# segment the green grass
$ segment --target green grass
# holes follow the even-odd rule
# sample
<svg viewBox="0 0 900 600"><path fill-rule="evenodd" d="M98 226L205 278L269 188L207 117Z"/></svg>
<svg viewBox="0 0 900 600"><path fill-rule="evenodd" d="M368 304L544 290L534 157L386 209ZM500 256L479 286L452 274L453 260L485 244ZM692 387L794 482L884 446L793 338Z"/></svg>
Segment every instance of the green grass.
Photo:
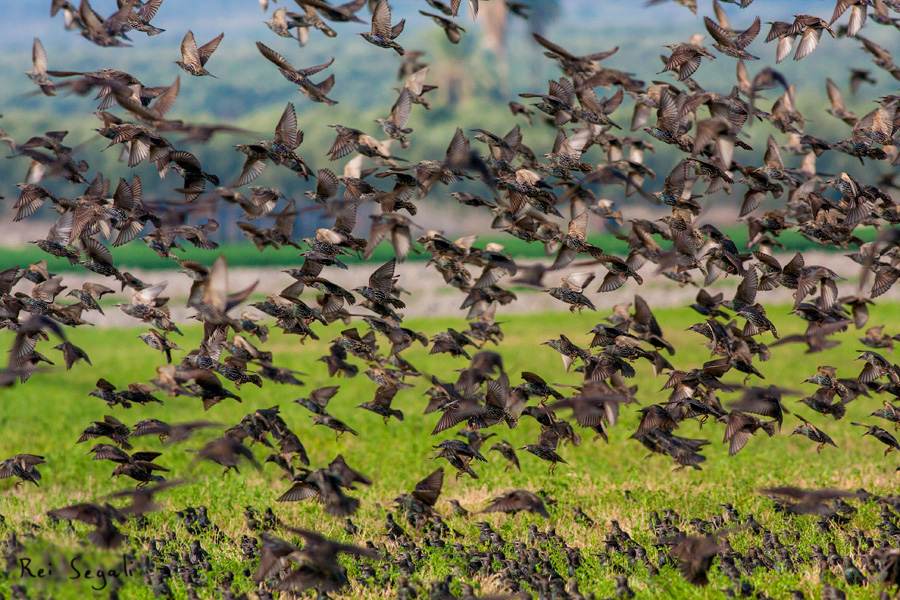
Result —
<svg viewBox="0 0 900 600"><path fill-rule="evenodd" d="M583 593L612 594L612 564L628 567L632 587L643 597L719 598L728 581L717 573L710 588L694 590L669 566L651 584L643 567L630 568L621 556L602 566L594 556L614 518L657 559L647 518L651 509L672 508L683 517L682 529L690 530L687 520L722 514L718 504L729 500L744 515L750 513L789 543L785 530L798 533L793 543L808 557L810 545L834 541L843 553L850 549L841 533L818 533L810 516L785 521L773 511L771 502L753 491L760 486L794 484L803 487L865 488L883 494L894 490L894 459L882 457L882 446L848 422L875 422L867 416L881 400L861 398L849 405L844 421L827 420L789 399L786 403L826 431L839 446L817 453L809 439L788 435L798 421L791 415L775 438L755 436L738 456L728 458L721 424L685 422L678 434L711 439L702 471L672 471L672 461L658 455L648 459L642 446L629 438L639 419L632 406L625 409L607 444L591 440L591 431L583 431L583 445L559 450L568 462L551 475L542 460L520 451L521 472L504 472L505 462L495 452L485 452L491 462L474 465L480 479L454 478L449 467L438 509L468 545L478 544L474 521L488 520L506 540L525 539L527 526L552 527L570 544L582 548L585 564L576 574ZM120 387L153 377L161 356L136 339L140 329L72 329L71 340L88 351L95 366L79 365L68 373L57 368L35 374L28 383L1 391L4 455L26 452L46 456L42 486L13 489L11 480L1 481L0 512L6 519L0 530L35 531L27 552L37 565L47 556L66 561L83 552L85 564L115 565L121 558L84 547L84 524L49 526L44 511L81 501L96 500L129 484L108 479L113 463L88 460L89 444L74 444L89 422L110 413L129 425L151 416L171 423L204 418L230 425L255 409L279 405L285 422L300 436L316 469L342 452L349 464L375 480L373 486L350 494L362 499L362 508L353 520L362 529L357 541L384 542L384 519L393 499L444 462L431 461L433 444L453 436L453 430L432 438L429 434L438 416L422 415L424 378L394 401L407 419L384 426L379 417L354 407L373 396L377 385L363 375L335 382L328 380L323 363L316 361L342 327L332 326L320 332L321 342L298 343L297 338L274 334L267 345L280 365L304 371L306 386L244 386L239 392L244 402L225 401L204 414L197 398L165 398L165 405L109 409L96 398L86 396L100 376ZM254 586L239 573L256 565L243 562L238 544L247 530L241 510L244 506L271 507L283 521L347 541L342 519L327 516L314 501L281 504L274 501L289 486L271 464L258 474L249 466L223 477L217 464L199 464L188 484L170 491L162 499L164 510L149 515L150 526L144 531L125 525L137 549L171 529L179 535L169 548L181 554L192 540L175 518L173 510L204 503L227 538L218 542L209 533L199 536L215 572L234 571L241 592ZM577 315L566 313L502 317L505 340L498 349L515 386L522 370L533 370L552 382L578 384L580 373L564 373L557 353L538 343L562 332L586 347L586 333L606 312ZM799 383L821 364L837 365L841 376L856 376L860 363L854 362L857 331L840 334L843 345L816 356L805 356L797 345L774 348L771 361L757 365L767 378L762 382L812 392L812 385ZM474 514L494 495L515 488L546 491L558 501L548 522L531 514L454 517L446 500L455 497ZM699 335L684 330L699 317L684 308L655 313L678 353L670 359L677 369L690 369L710 358ZM330 430L313 426L306 410L290 401L315 387L332 383L342 385L328 409L362 434L336 440ZM217 432L207 429L183 444L162 447L153 436L134 439L135 450L163 450L159 463L171 469L173 477L184 475L192 457L183 450L199 447ZM798 574L757 571L747 579L777 599L796 587L810 593L819 588L816 572L804 566ZM411 580L424 583L454 572L461 566L452 549L428 551ZM448 381L465 361L430 355L418 345L403 355L420 369ZM643 362L638 364L638 397L644 406L665 400L662 383ZM97 580L21 581L26 586L43 585L56 598L79 597ZM540 430L535 421L524 417L517 429L496 428L497 437L518 446L533 442ZM409 326L430 336L449 326L463 328L460 319L409 320ZM788 307L774 307L768 312L784 335L799 331L799 320L787 315ZM152 598L138 575L123 578L122 598ZM871 533L879 517L876 505L863 505L852 526ZM900 306L879 305L872 309L871 323L898 321ZM759 537L742 530L730 538L736 551L759 544ZM592 529L572 522L572 506L579 505L597 522ZM355 597L393 597L394 591L355 587L347 592ZM178 345L187 349L199 344L200 327L188 327ZM0 584L3 594L18 581L18 570ZM186 597L183 585L176 579L170 584L177 597ZM44 344L38 348L53 359L61 357ZM875 586L852 597L876 597ZM399 519L414 540L422 536ZM255 455L262 461L267 452L255 445ZM488 590L494 589L485 579L473 578ZM564 562L553 565L565 575ZM737 397L723 394L723 402Z"/></svg>

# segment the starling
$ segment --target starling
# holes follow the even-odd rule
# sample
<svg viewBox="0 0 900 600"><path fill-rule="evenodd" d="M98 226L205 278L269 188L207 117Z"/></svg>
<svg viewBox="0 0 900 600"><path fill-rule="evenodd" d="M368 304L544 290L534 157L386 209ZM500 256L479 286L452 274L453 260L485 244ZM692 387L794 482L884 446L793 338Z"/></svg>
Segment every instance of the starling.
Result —
<svg viewBox="0 0 900 600"><path fill-rule="evenodd" d="M32 58L33 70L27 73L28 77L39 87L45 96L56 96L56 87L47 74L48 64L48 60L46 52L42 44L38 38L34 38L32 53Z"/></svg>
<svg viewBox="0 0 900 600"><path fill-rule="evenodd" d="M349 554L362 558L381 560L381 555L373 550L340 543L330 540L312 531L293 528L286 528L291 532L304 538L305 544L303 550L296 550L297 562L298 566L288 571L275 587L276 591L287 591L295 593L314 588L321 592L337 592L349 584L345 568L337 560L338 554ZM261 581L266 578L257 570L256 580ZM271 558L267 563L271 565ZM280 559L277 564L281 564Z"/></svg>
<svg viewBox="0 0 900 600"><path fill-rule="evenodd" d="M453 44L457 44L461 39L461 33L466 31L463 28L451 20L442 16L420 10L419 13L424 16L431 18L435 23L443 29L449 41Z"/></svg>
<svg viewBox="0 0 900 600"><path fill-rule="evenodd" d="M393 386L380 386L376 391L374 400L360 404L358 407L368 410L382 417L386 425L392 416L402 423L403 419L403 414L400 410L390 408L394 397L400 388Z"/></svg>
<svg viewBox="0 0 900 600"><path fill-rule="evenodd" d="M518 470L521 470L518 459L515 452L515 449L508 441L504 440L502 442L493 444L490 450L497 451L507 460L508 464L504 468L504 472L514 467Z"/></svg>
<svg viewBox="0 0 900 600"><path fill-rule="evenodd" d="M189 29L181 44L181 50L182 60L174 62L186 72L195 76L202 76L206 75L216 77L205 69L205 65L218 46L224 36L224 32L209 42L198 48L192 32Z"/></svg>
<svg viewBox="0 0 900 600"><path fill-rule="evenodd" d="M15 477L19 479L14 486L17 487L23 483L30 482L39 487L39 482L41 479L41 474L35 467L40 464L46 464L44 457L30 454L18 454L14 456L0 461L0 479Z"/></svg>
<svg viewBox="0 0 900 600"><path fill-rule="evenodd" d="M859 351L862 353L856 360L865 360L866 364L857 379L857 383L870 383L887 375L891 382L895 384L900 383L900 368L892 364L879 354L873 351Z"/></svg>
<svg viewBox="0 0 900 600"><path fill-rule="evenodd" d="M752 434L761 429L771 437L775 434L777 421L773 421L765 422L752 415L736 410L732 410L729 414L726 421L726 429L723 442L729 442L729 455L732 456L739 452L748 442Z"/></svg>
<svg viewBox="0 0 900 600"><path fill-rule="evenodd" d="M826 444L828 444L837 447L831 438L800 415L796 415L803 423L802 425L798 425L791 434L792 435L798 434L807 437L811 440L818 443L817 450L819 454Z"/></svg>
<svg viewBox="0 0 900 600"><path fill-rule="evenodd" d="M309 410L313 413L319 415L327 414L326 408L329 400L338 392L340 386L328 386L317 388L311 391L308 397L300 398L293 401Z"/></svg>
<svg viewBox="0 0 900 600"><path fill-rule="evenodd" d="M114 524L124 522L125 518L120 512L108 504L102 506L90 503L81 503L46 512L48 516L66 520L78 520L96 528L86 536L91 543L103 549L114 549L118 547L125 541L125 537Z"/></svg>
<svg viewBox="0 0 900 600"><path fill-rule="evenodd" d="M150 418L136 422L130 436L137 437L145 435L157 435L161 442L168 440L169 443L173 443L186 440L192 436L195 430L203 428L220 426L221 424L208 421L196 421L174 424L169 424L159 420Z"/></svg>
<svg viewBox="0 0 900 600"><path fill-rule="evenodd" d="M395 40L402 32L405 25L405 19L392 26L391 10L388 4L387 0L378 0L373 9L372 20L372 27L371 32L359 33L365 40L374 45L383 48L392 48L401 56L405 55L405 51Z"/></svg>
<svg viewBox="0 0 900 600"><path fill-rule="evenodd" d="M830 500L859 497L857 493L831 489L813 490L805 490L795 487L786 486L782 487L766 488L757 491L760 493L772 496L781 496L792 499L796 503L787 505L785 509L789 512L795 514L815 514L826 517L834 514L834 509L825 503Z"/></svg>
<svg viewBox="0 0 900 600"><path fill-rule="evenodd" d="M524 490L514 490L494 498L486 508L481 512L485 513L494 512L504 512L508 514L513 514L520 511L527 511L541 516L548 519L550 516L545 507L542 499L534 493Z"/></svg>
<svg viewBox="0 0 900 600"><path fill-rule="evenodd" d="M697 586L704 586L709 584L708 572L712 565L713 559L726 547L718 542L719 535L727 535L728 530L700 537L693 537L681 536L671 541L675 544L671 553L678 561L678 567L681 574L688 583Z"/></svg>
<svg viewBox="0 0 900 600"><path fill-rule="evenodd" d="M595 277L593 273L589 272L572 273L562 278L560 287L550 288L543 290L553 297L565 303L570 305L570 311L573 312L577 309L587 308L591 310L596 310L592 302L582 293L584 289Z"/></svg>
<svg viewBox="0 0 900 600"><path fill-rule="evenodd" d="M894 423L895 432L900 426L900 408L898 408L886 401L883 401L883 408L872 412L870 416L877 416Z"/></svg>
<svg viewBox="0 0 900 600"><path fill-rule="evenodd" d="M240 458L248 460L258 471L261 470L261 466L256 460L251 450L235 439L230 437L221 437L209 441L201 450L188 450L188 452L198 453L198 458L209 460L225 467L223 475L232 469L239 473L237 466ZM193 464L196 464L196 458Z"/></svg>
<svg viewBox="0 0 900 600"><path fill-rule="evenodd" d="M335 431L337 440L345 433L350 433L355 436L359 435L356 431L352 429L342 421L328 414L315 414L310 416L314 420L314 425L323 425Z"/></svg>
<svg viewBox="0 0 900 600"><path fill-rule="evenodd" d="M884 453L885 457L890 452L896 449L900 451L900 445L896 439L889 433L885 430L877 426L871 426L853 422L851 425L867 428L867 431L862 435L871 435L883 444L887 446Z"/></svg>
<svg viewBox="0 0 900 600"><path fill-rule="evenodd" d="M553 429L547 429L539 436L537 444L528 444L518 449L525 450L541 459L551 463L548 472L552 474L558 463L569 464L555 451L559 434Z"/></svg>
<svg viewBox="0 0 900 600"><path fill-rule="evenodd" d="M402 494L395 499L395 503L401 506L409 513L414 513L427 516L435 514L434 507L440 495L443 483L444 475L443 468L439 468L417 483L412 493L408 494Z"/></svg>

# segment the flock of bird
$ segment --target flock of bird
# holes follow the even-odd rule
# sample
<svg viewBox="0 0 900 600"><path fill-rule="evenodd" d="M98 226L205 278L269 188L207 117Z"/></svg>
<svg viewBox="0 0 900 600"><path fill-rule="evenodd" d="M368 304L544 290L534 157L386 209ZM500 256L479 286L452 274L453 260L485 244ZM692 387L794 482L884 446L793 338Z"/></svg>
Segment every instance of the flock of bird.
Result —
<svg viewBox="0 0 900 600"><path fill-rule="evenodd" d="M242 386L303 385L265 346L272 327L302 340L319 340L320 327L341 320L347 327L322 347L329 377L356 377L361 369L378 386L372 400L359 404L402 432L404 415L391 402L423 376L430 383L424 412L435 416L434 436L463 425L458 435L433 446L458 476L477 478L486 440L533 418L536 441L517 449L504 439L490 446L514 469L565 468L561 445L581 445L580 427L605 440L626 406L643 402L629 381L641 359L665 379L666 400L641 406L633 440L681 468L701 469L710 440L681 437L677 428L688 419L721 424L730 455L738 454L756 434L775 435L788 413L782 399L796 391L762 384L764 365L779 345L799 344L809 355L836 346L835 333L868 326L868 307L900 278L900 210L892 199L893 179L822 175L815 160L828 151L898 165L899 95L884 96L861 118L846 110L837 82L826 80L832 116L844 123L847 139L824 140L805 133L794 86L772 66L749 75L762 22L737 13L747 29L734 29L718 0L702 23L715 43L704 48L702 34L667 46L660 73L673 72L674 81L645 83L637 75L602 66L619 48L578 56L539 35L533 36L563 73L545 92L523 90L509 108L526 126L554 127L557 139L545 154L526 146L520 124L507 133L456 129L444 156L412 162L394 155L394 147L415 150L410 112L430 110L428 72L422 53L401 46L405 20L396 21L386 0L355 0L336 7L321 0L296 0L302 13L278 7L266 24L276 36L310 44L314 29L331 38L356 24L372 24L361 36L398 64L404 85L377 132L340 125L328 152L304 148L294 105L289 102L269 139L235 145L246 157L240 173L211 173L182 144L203 143L222 131L245 137L250 133L227 125L203 126L165 117L177 100L180 84L147 87L131 74L111 69L86 72L51 70L41 41L34 39L32 81L46 96L97 94L98 134L121 149L122 171L113 177L93 172L57 130L19 142L3 134L15 158L28 163L12 221L30 218L49 202L59 215L45 238L32 242L52 258L0 271L0 324L15 335L0 387L22 384L51 360L38 350L56 342L68 370L91 353L71 343L67 330L84 324L85 311L104 312L101 298L129 290L130 300L114 305L146 330L139 339L165 359L153 378L121 388L101 376L91 394L118 412L177 396L198 398L204 412L224 401L252 400ZM445 480L440 467L394 500L399 522L388 512L383 544L345 545L283 523L269 508L261 521L249 507L241 551L259 564L252 576L258 598L315 588L323 596L352 583L337 556L352 554L356 586L392 585L400 598L452 598L453 578L432 582L426 592L412 579L425 547L453 547L468 558L468 575L495 576L507 597L581 598L574 576L586 550L532 525L528 541L506 541L484 521L479 542L465 545L436 508ZM599 561L617 565L617 597L633 597L628 575L676 563L690 584L706 585L713 564L734 586L728 593L766 598L745 580L756 568L819 568L824 598L845 597L832 583L900 585L900 499L856 491L763 489L783 514L817 514L822 531L842 531L854 549L850 556L816 547L810 556L797 550L797 536L784 539L728 504L724 516L688 521L671 511L650 514L658 561L613 521ZM581 345L563 333L542 343L560 355L564 371L584 373L581 386L554 385L536 372L509 373L504 369L501 324L494 318L517 297L504 284L540 288L572 311L596 310L604 294L656 274L699 289L693 308L703 319L691 327L715 358L688 370L675 369L667 357L676 353L640 292L600 321ZM191 479L172 479L163 464L170 445L224 426L211 419L168 424L152 417L130 426L108 414L85 428L76 442L104 440L90 448L94 459L115 462L112 475L137 481L126 506L87 502L47 511L49 519L80 520L94 527L87 539L103 549L126 543L121 527L136 527L157 506L153 497ZM341 457L313 469L296 424L287 425L277 406L255 410L193 451L197 457L238 473L244 463L263 470L253 447L266 447L267 457L290 481L271 500L290 503L314 498L355 537L356 487L373 483ZM882 324L865 329L860 369L822 365L806 374L817 390L801 400L818 423L799 415L795 430L826 453L848 403L882 399L869 424L855 423L891 452L900 442L878 423L900 424L900 369L882 354L900 340ZM215 251L216 220L188 225L186 207L201 197L241 207L240 228L260 250L290 246L303 252L291 286L248 304L265 282L233 291L222 255L208 263L178 257L184 243ZM900 77L889 52L860 33L866 23L900 30L900 4L886 0L839 0L830 21L806 14L773 24L764 42L776 42L775 61L808 59L825 33L873 56L882 76ZM427 336L402 325L406 300L394 270L413 251L431 254L427 263L463 298L466 326ZM151 23L163 0L120 0L117 11L105 19L88 4L53 0L51 13L98 47L138 45L133 33L164 34ZM163 281L147 282L117 268L111 248L141 242L193 281L187 303L204 327L199 348L181 349ZM466 207L467 218L524 241L543 245L552 261L521 266L496 242L479 247L477 235L451 240L438 231L421 231L413 219L426 200L449 197ZM196 538L184 557L170 558L156 539L136 558L156 596L172 594L167 582L178 573L192 598L210 559ZM807 263L800 252L785 263L774 256L782 233L791 230L824 247L852 248L860 279L853 291L828 267ZM334 77L311 81L335 61L301 69L261 41L258 52L310 101L333 106ZM712 224L700 224L702 197L736 189L744 193L738 216L750 231L745 249ZM225 33L200 46L187 30L176 63L188 76L225 76L212 58ZM331 411L341 386L330 384L296 400L317 424L343 435L360 435ZM780 286L793 291L793 314L807 323L805 333L781 337L758 297ZM355 256L367 259L387 239L395 255L352 290L326 278ZM250 185L270 163L317 182L302 210L290 191ZM496 497L482 512L530 512L549 519L555 500L520 488ZM174 170L180 203L153 203L143 198L141 178L124 170L152 162L162 179ZM453 381L413 366L402 354L416 343L453 357L462 367ZM44 458L23 451L0 462L0 477L39 485ZM589 242L589 214L608 222L628 245L628 256L612 255ZM434 12L423 11L456 43L468 32L456 23L461 1L424 0ZM706 90L694 79L704 60L735 60L737 79ZM680 156L660 187L643 158L658 143L674 146ZM847 498L881 505L880 536L848 528L856 509ZM298 212L313 209L335 221L307 238L293 238ZM52 268L60 259L94 273L96 280L70 290ZM189 534L216 528L202 506L177 513ZM671 214L655 222L622 216L633 203L671 206ZM749 124L770 128L761 165L744 139ZM311 169L301 154L350 159L339 176L330 168ZM744 555L731 547L727 536L744 529L761 537ZM166 441L164 452L131 450L136 438L150 435ZM732 298L705 289L724 276L740 280ZM375 202L367 237L357 237L357 210ZM550 562L549 547L561 549L570 573L560 573ZM629 125L615 114L627 94L635 104ZM851 90L874 80L870 70L854 69ZM878 236L866 244L856 234L858 226L875 226ZM528 19L527 4L493 0ZM65 195L51 184L60 178L79 191ZM12 533L5 546L13 555L23 549ZM574 518L589 527L594 521L578 506ZM218 584L234 598L233 575ZM769 111L763 92L781 91ZM451 499L453 514L465 518L469 511ZM724 407L719 394L741 393ZM272 228L254 224L264 217L275 218ZM582 269L560 278L556 272L573 266ZM302 546L269 532L302 538ZM600 288L589 288L603 266ZM475 18L479 0L468 0ZM722 381L737 373L743 383Z"/></svg>

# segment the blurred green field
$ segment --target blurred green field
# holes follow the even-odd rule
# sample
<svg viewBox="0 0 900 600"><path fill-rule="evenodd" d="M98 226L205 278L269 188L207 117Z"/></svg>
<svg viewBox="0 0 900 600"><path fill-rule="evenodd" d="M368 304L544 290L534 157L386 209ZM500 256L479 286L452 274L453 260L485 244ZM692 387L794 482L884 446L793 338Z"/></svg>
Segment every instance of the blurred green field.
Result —
<svg viewBox="0 0 900 600"><path fill-rule="evenodd" d="M622 556L601 567L594 557L613 518L655 557L654 536L648 528L649 510L672 508L687 520L721 514L718 503L731 501L743 515L750 513L773 531L794 530L801 552L808 554L810 545L834 541L841 552L850 550L842 534L818 532L811 516L782 521L767 499L753 492L757 487L787 484L809 487L865 488L878 494L895 491L895 456L882 457L883 447L849 421L876 423L868 414L882 404L879 398L861 398L851 403L842 422L826 419L789 398L785 402L829 434L839 446L815 453L815 444L800 436L788 436L799 420L787 415L782 431L772 439L755 436L738 456L728 458L721 424L686 422L677 434L711 439L702 471L673 471L673 462L659 455L647 458L645 448L629 438L639 420L634 406L625 408L606 445L586 430L581 447L563 446L559 452L569 462L548 475L546 463L520 450L521 472L504 472L505 460L486 449L499 438L518 446L535 441L540 426L525 416L515 430L497 427L483 450L490 462L473 465L480 479L454 478L450 466L437 508L465 538L462 543L477 544L476 520L488 520L506 540L525 539L527 526L552 527L571 544L584 548L585 566L576 573L583 592L605 597L613 592L612 566L625 567L640 598L714 598L728 581L717 573L708 589L692 588L669 566L651 583L643 567L629 567ZM85 456L92 443L74 444L84 427L110 413L128 425L149 416L173 423L203 418L231 425L253 410L278 405L287 424L301 437L315 469L342 453L349 464L374 480L374 486L351 493L363 501L354 521L362 530L358 539L383 544L385 516L394 498L445 461L431 461L433 444L453 436L453 431L430 437L437 415L423 415L425 379L397 395L394 406L403 411L407 419L384 426L379 416L354 407L372 397L377 386L362 374L353 379L329 380L323 363L315 361L343 327L334 325L320 332L321 341L299 344L296 338L274 333L265 348L274 352L276 364L302 371L306 386L242 386L243 402L225 401L205 413L197 398L165 398L165 405L110 409L99 399L87 396L100 376L120 387L153 377L162 356L136 339L141 329L75 329L69 339L89 352L94 367L81 364L68 373L56 366L25 383L2 391L3 456L26 452L46 456L41 487L29 485L14 489L11 480L0 481L0 512L6 519L0 530L35 527L36 539L27 544L30 556L84 553L86 563L113 564L122 560L83 547L84 524L48 526L45 511L76 502L96 500L129 484L108 479L114 464ZM269 505L282 520L347 541L342 519L326 515L314 501L278 504L274 500L289 487L272 464L258 474L248 465L223 477L219 465L200 464L187 484L161 497L165 510L149 515L150 526L144 532L125 526L137 548L173 529L179 536L168 548L181 554L191 540L171 512L188 506L207 505L213 522L231 539L217 541L208 533L199 537L216 572L234 570L239 590L254 586L239 574L246 567L237 544L248 531L241 510L249 504L262 511ZM551 382L576 384L581 375L564 373L558 353L538 343L564 333L584 347L590 342L586 332L606 314L601 306L599 313L499 316L506 339L498 348L514 386L522 370L533 370ZM814 386L800 383L824 363L839 367L838 376L855 377L863 363L855 362L858 332L853 329L836 337L844 342L835 349L807 357L796 344L774 348L771 361L757 365L767 378L758 384L774 384L812 393ZM531 514L454 517L446 500L453 497L474 513L495 495L514 488L545 491L556 500L549 523ZM688 309L660 309L655 312L667 338L678 350L670 360L677 369L690 369L710 358L700 335L684 330L701 318ZM315 387L335 383L342 387L327 408L361 434L336 441L332 431L312 425L308 411L291 401ZM759 570L748 580L778 599L792 589L819 590L814 571L793 574ZM412 581L427 582L451 573L461 573L461 581L471 580L453 548L430 550ZM183 476L193 456L183 450L200 447L217 432L206 429L184 443L164 447L159 463L171 469L171 477ZM466 361L430 355L419 345L403 353L418 369L447 381ZM664 375L654 378L647 362L638 362L638 397L644 406L665 400ZM89 580L55 582L50 579L22 583L43 586L58 599L92 593ZM785 305L768 310L783 336L800 331L800 324ZM409 320L408 326L429 336L449 326L462 329L460 319ZM139 577L124 577L120 598L152 598ZM854 519L853 526L870 532L878 521L878 507L866 503ZM900 306L873 306L870 323L900 323ZM187 350L200 344L201 328L188 326L178 344ZM579 505L597 522L591 529L572 521L572 506ZM760 541L744 530L731 538L736 551ZM134 438L135 450L161 450L156 437ZM352 597L385 597L383 589L353 587ZM187 597L182 584L175 578L170 584L177 598ZM878 597L874 586L847 597ZM60 364L61 356L44 345L38 349ZM17 577L0 580L0 591L6 594ZM261 462L268 452L257 444L254 453ZM10 334L1 332L0 345L12 343ZM566 569L561 553L555 568ZM492 583L475 578L489 592ZM421 536L403 522L411 537ZM348 561L352 582L356 568ZM723 403L738 396L724 394Z"/></svg>

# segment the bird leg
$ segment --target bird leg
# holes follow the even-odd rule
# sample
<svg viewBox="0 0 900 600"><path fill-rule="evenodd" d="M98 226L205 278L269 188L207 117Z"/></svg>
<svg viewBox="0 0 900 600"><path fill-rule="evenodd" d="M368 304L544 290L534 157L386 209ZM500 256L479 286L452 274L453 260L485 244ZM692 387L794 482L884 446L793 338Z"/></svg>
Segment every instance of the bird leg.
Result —
<svg viewBox="0 0 900 600"><path fill-rule="evenodd" d="M817 454L819 454L826 444L827 443L823 442L819 444L817 448Z"/></svg>

